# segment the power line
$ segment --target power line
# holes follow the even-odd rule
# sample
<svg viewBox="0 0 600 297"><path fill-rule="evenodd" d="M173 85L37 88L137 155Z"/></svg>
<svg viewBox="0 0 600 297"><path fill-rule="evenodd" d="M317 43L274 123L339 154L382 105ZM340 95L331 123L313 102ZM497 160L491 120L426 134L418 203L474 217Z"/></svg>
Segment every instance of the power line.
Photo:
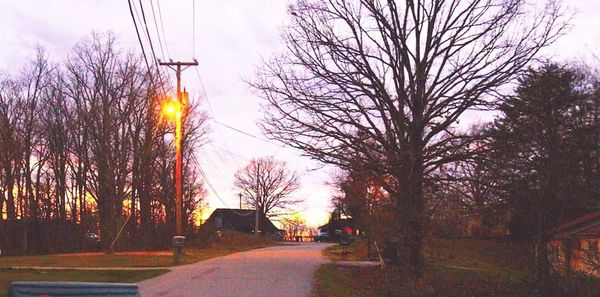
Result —
<svg viewBox="0 0 600 297"><path fill-rule="evenodd" d="M152 14L154 21L156 33L158 40L161 52L162 58L165 59L165 53L164 55L163 44L160 35L158 27L158 23L156 17L155 11L153 3L153 0L150 1L150 2Z"/></svg>
<svg viewBox="0 0 600 297"><path fill-rule="evenodd" d="M150 75L150 80L153 81L151 69L145 51L141 37L134 14L132 6L131 0L128 0L128 3L130 12L134 25L138 39L142 52L148 71L149 77Z"/></svg>
<svg viewBox="0 0 600 297"><path fill-rule="evenodd" d="M204 180L209 187L209 188L218 199L219 200L228 208L233 212L241 216L247 216L253 214L251 213L245 213L247 214L241 213L236 211L228 205L218 193L209 180L207 175L200 165L197 163L199 163L195 155L193 153L192 155L192 160L197 168L204 179Z"/></svg>
<svg viewBox="0 0 600 297"><path fill-rule="evenodd" d="M193 21L192 32L193 30L192 35L193 35L192 38L193 42L192 49L193 47L192 57L196 58L195 57L195 34L196 36L195 29L195 2L194 0L190 0L192 1L192 19Z"/></svg>
<svg viewBox="0 0 600 297"><path fill-rule="evenodd" d="M142 14L142 18L143 22L150 46L154 61L158 69L158 64L156 55L154 49L153 43L151 38L147 24L147 23L144 10L142 1L140 0L139 1L140 9Z"/></svg>
<svg viewBox="0 0 600 297"><path fill-rule="evenodd" d="M165 41L165 49L167 53L167 56L170 57L170 53L169 52L167 38L164 30L164 26L163 22L161 9L160 2L161 1L157 0L157 5L159 16L163 38Z"/></svg>
<svg viewBox="0 0 600 297"><path fill-rule="evenodd" d="M218 124L225 127L237 132L245 135L262 141L274 145L278 146L283 147L283 145L278 144L266 139L252 134L239 129L226 124L218 121L215 118L214 122Z"/></svg>
<svg viewBox="0 0 600 297"><path fill-rule="evenodd" d="M214 111L209 97L206 91L206 89L201 76L198 69L196 68L196 72L201 88L203 97L206 99L209 109L210 114L212 115L212 119L216 122L216 116ZM226 150L229 154L231 158L235 162L238 167L243 167L237 161L237 159L233 156L225 139L220 128L217 125L217 132L223 143L226 148Z"/></svg>

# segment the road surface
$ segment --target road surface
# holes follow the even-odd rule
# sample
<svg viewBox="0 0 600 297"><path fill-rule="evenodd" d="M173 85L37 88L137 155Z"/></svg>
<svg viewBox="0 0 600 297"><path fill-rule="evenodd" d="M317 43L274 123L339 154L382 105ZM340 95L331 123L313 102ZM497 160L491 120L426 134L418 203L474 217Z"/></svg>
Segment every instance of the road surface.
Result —
<svg viewBox="0 0 600 297"><path fill-rule="evenodd" d="M329 262L321 254L321 250L330 245L319 243L301 243L253 250L212 259L189 265L175 267L172 272L139 283L142 297L150 297L167 296L172 297L181 296L200 297L205 296L215 297L224 296L249 297L272 296L300 297L309 296L312 288L314 273L321 264Z"/></svg>

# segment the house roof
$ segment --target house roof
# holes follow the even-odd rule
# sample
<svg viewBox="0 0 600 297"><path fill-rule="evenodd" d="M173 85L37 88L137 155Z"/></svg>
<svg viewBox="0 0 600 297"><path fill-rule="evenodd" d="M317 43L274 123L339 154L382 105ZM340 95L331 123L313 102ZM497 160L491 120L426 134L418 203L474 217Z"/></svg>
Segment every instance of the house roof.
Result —
<svg viewBox="0 0 600 297"><path fill-rule="evenodd" d="M318 227L318 229L328 228L331 226L334 228L342 228L348 226L354 226L354 220L351 218L346 218L344 219L336 219L332 220L326 224L323 225Z"/></svg>
<svg viewBox="0 0 600 297"><path fill-rule="evenodd" d="M215 218L219 216L223 218L224 222L233 228L239 231L250 231L254 229L255 225L255 210L251 209L239 209L219 208L214 210L210 217L208 218L207 222L211 221ZM279 230L268 218L262 216L261 221L261 229L265 232L275 232Z"/></svg>
<svg viewBox="0 0 600 297"><path fill-rule="evenodd" d="M553 237L556 239L577 238L586 237L600 237L600 211L595 211L585 215L564 223L560 225L555 229Z"/></svg>

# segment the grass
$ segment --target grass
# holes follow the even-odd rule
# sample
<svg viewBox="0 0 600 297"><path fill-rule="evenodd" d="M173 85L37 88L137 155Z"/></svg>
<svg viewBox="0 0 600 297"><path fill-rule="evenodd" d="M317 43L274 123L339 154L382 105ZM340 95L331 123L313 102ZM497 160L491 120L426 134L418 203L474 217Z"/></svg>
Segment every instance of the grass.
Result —
<svg viewBox="0 0 600 297"><path fill-rule="evenodd" d="M144 252L126 252L110 254L98 253L77 253L50 255L30 256L0 257L0 268L21 267L109 267L166 267L174 265L172 251L146 251ZM189 264L241 251L248 250L243 248L208 248L204 249L190 248L186 248L180 259L179 265Z"/></svg>
<svg viewBox="0 0 600 297"><path fill-rule="evenodd" d="M144 251L142 252L120 252L112 254L98 253L77 253L48 255L28 256L0 257L0 268L21 267L135 267L164 267L173 266L173 257L172 251ZM220 241L205 248L184 248L184 253L180 258L179 265L189 264L209 259L247 250L271 246L275 244L274 242L265 240L258 240L250 236L235 234L237 235L227 235Z"/></svg>
<svg viewBox="0 0 600 297"><path fill-rule="evenodd" d="M322 254L328 258L335 261L368 261L368 252L367 241L363 239L359 239L361 240L356 240L348 246L336 245L330 246L323 250Z"/></svg>
<svg viewBox="0 0 600 297"><path fill-rule="evenodd" d="M531 278L534 272L530 266L532 259L526 242L503 239L488 240L478 239L429 239L424 248L424 256L428 262L434 265L446 266L467 267L475 270L495 272L509 276L517 276L523 278Z"/></svg>
<svg viewBox="0 0 600 297"><path fill-rule="evenodd" d="M450 240L435 239L427 241L424 250L426 261L424 276L420 280L416 280L396 268L388 266L383 270L379 267L353 267L328 264L321 267L316 274L317 284L312 295L318 297L359 296L449 296L530 296L524 281L532 277L531 271L527 269L526 263L530 263L528 255L523 252L524 248L523 244L515 242L470 239Z"/></svg>
<svg viewBox="0 0 600 297"><path fill-rule="evenodd" d="M63 281L86 282L109 282L134 283L166 273L169 270L163 269L136 271L111 270L107 271L73 270L30 270L24 269L22 270L4 269L0 269L0 296L6 296L11 282L16 281Z"/></svg>

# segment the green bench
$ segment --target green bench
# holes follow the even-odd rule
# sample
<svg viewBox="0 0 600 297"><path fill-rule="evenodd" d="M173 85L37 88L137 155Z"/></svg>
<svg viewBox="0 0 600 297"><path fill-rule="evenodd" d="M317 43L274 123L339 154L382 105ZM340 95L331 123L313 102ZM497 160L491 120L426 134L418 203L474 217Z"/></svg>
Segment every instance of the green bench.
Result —
<svg viewBox="0 0 600 297"><path fill-rule="evenodd" d="M138 284L103 283L81 282L13 282L10 287L7 297L40 297L81 296L90 296L99 297L103 296L126 297L140 297L139 292Z"/></svg>

